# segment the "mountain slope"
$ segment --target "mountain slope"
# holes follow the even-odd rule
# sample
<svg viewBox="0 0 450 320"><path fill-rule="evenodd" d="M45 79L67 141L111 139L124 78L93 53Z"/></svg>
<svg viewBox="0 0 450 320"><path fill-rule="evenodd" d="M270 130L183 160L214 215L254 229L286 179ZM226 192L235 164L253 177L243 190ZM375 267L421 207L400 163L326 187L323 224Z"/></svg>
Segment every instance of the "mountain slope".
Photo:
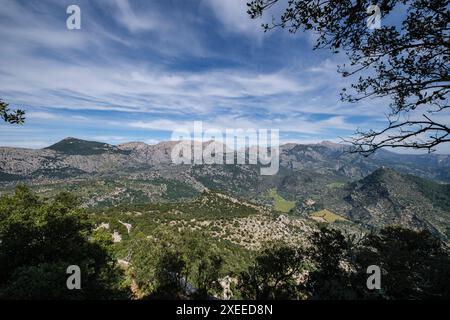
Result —
<svg viewBox="0 0 450 320"><path fill-rule="evenodd" d="M351 154L347 152L349 146L324 141L323 143L305 145L299 144L289 144L280 146L280 158L281 166L291 169L292 171L305 170L311 170L321 173L337 172L342 175L354 180L362 178L369 174L381 166L389 166L400 172L412 174L445 182L450 182L450 155L436 154L426 154L418 155L394 153L383 149L378 151L371 156L367 157L363 157L357 154Z"/></svg>
<svg viewBox="0 0 450 320"><path fill-rule="evenodd" d="M450 238L450 207L446 206L450 198L449 185L441 184L410 175L399 173L392 169L383 167L364 178L345 187L340 194L344 203L343 207L332 208L337 212L346 216L352 221L368 227L381 227L389 225L399 225L415 229L427 229L439 237L446 239Z"/></svg>

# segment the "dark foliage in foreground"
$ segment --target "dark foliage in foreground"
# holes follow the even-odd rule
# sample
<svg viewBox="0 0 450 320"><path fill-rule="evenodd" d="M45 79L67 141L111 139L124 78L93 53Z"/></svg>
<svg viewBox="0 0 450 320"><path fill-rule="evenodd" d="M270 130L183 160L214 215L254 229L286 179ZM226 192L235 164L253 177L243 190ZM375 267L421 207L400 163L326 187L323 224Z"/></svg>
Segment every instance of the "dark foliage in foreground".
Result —
<svg viewBox="0 0 450 320"><path fill-rule="evenodd" d="M312 234L306 247L293 247L280 244L269 246L259 252L238 270L224 270L224 248L212 243L210 239L190 231L175 233L163 228L154 230L151 237L137 237L129 248L131 267L127 269L129 279L124 276L123 270L117 268L111 244L111 234L102 229L96 230L83 210L78 208L78 200L69 193L61 193L51 200L38 198L25 187L18 187L14 195L0 197L0 299L126 299L130 297L127 287L132 282L134 296L146 299L209 299L222 293L221 281L227 274L238 281L231 287L234 298L261 299L450 299L450 260L448 248L427 231L415 231L397 227L388 227L363 237L345 236L339 230L324 228ZM66 270L69 265L78 265L82 272L81 290L68 290L66 286L67 275ZM381 290L369 290L366 285L368 277L367 268L370 264L381 268Z"/></svg>
<svg viewBox="0 0 450 320"><path fill-rule="evenodd" d="M88 221L87 217L77 206L77 199L70 194L61 193L52 200L43 200L35 196L25 187L18 187L14 196L3 196L0 200L0 297L4 299L103 299L126 298L126 292L120 288L120 272L116 267L110 249L111 239L104 234L92 231L93 227ZM81 270L81 290L67 290L66 281L69 276L66 272L69 265L78 265Z"/></svg>
<svg viewBox="0 0 450 320"><path fill-rule="evenodd" d="M12 112L10 112L9 107L8 109L9 104L0 99L0 118L4 120L6 122L12 124L20 124L24 123L25 119L25 111L19 109Z"/></svg>
<svg viewBox="0 0 450 320"><path fill-rule="evenodd" d="M448 299L450 295L450 257L447 249L442 242L432 237L428 231L414 231L397 227L388 227L375 234L371 234L356 244L345 238L340 231L325 229L313 234L311 239L313 246L306 252L288 248L264 251L256 260L259 264L241 275L240 284L245 297L251 299L297 299L301 296L312 299ZM368 276L366 268L372 264L381 267L381 290L369 290L366 285ZM283 260L282 265L275 263ZM302 252L300 260L298 252ZM260 279L268 279L268 283Z"/></svg>

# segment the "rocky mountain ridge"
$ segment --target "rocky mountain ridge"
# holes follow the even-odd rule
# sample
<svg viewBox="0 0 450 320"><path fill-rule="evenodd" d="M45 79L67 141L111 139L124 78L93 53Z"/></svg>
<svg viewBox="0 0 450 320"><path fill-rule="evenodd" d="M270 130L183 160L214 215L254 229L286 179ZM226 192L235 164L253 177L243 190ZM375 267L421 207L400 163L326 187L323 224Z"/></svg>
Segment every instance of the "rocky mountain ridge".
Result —
<svg viewBox="0 0 450 320"><path fill-rule="evenodd" d="M101 174L114 172L144 170L154 167L171 165L171 150L177 142L173 141L166 141L153 145L149 145L142 142L133 142L121 144L117 146L93 141L88 141L72 138L67 138L55 144L43 149L31 149L0 147L0 181L26 179L50 176L57 171L63 176L65 171L71 177L84 174ZM332 171L343 175L351 179L360 179L383 165L388 165L401 172L413 174L446 182L450 182L450 156L437 154L423 155L403 155L383 150L368 158L353 154L345 153L346 146L329 142L305 145L299 144L287 144L280 146L280 167L285 170L294 171L308 170L320 173L326 173Z"/></svg>

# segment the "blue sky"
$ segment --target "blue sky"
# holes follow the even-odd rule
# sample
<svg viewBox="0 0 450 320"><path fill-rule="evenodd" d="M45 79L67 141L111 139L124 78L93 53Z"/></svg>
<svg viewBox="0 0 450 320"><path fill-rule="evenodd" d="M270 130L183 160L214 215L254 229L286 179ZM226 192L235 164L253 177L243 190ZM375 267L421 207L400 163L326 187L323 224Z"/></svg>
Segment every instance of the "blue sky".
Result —
<svg viewBox="0 0 450 320"><path fill-rule="evenodd" d="M350 83L336 72L338 64L345 62L345 57L325 51L313 51L314 35L309 33L298 33L294 35L282 30L264 33L260 26L268 17L258 20L250 20L246 13L246 0L128 1L124 0L78 1L51 0L33 1L2 0L0 14L0 38L3 45L0 51L0 96L13 107L23 107L27 112L26 125L19 127L0 125L0 145L38 148L46 146L68 136L101 141L117 144L129 141L141 141L152 143L169 139L171 132L182 127L190 127L195 120L201 120L206 128L280 129L282 142L315 142L323 140L339 141L339 137L349 136L357 128L377 128L384 124L387 101L377 100L365 101L359 105L339 103L339 90ZM81 30L67 30L66 25L66 7L75 3L81 7Z"/></svg>

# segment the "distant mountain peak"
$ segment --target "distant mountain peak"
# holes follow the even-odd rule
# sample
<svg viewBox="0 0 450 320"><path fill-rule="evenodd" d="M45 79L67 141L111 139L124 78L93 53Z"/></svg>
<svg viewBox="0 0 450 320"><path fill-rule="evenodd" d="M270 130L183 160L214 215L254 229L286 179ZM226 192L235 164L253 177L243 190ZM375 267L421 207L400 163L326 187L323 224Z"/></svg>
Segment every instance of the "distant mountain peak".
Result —
<svg viewBox="0 0 450 320"><path fill-rule="evenodd" d="M45 149L53 150L64 154L73 155L91 155L107 153L120 153L120 150L115 146L105 143L93 141L84 140L72 137L66 137L60 141L48 147L44 148Z"/></svg>
<svg viewBox="0 0 450 320"><path fill-rule="evenodd" d="M72 137L66 137L59 141L60 142L70 142L74 141L72 142L79 141L85 141L83 140L78 138Z"/></svg>

